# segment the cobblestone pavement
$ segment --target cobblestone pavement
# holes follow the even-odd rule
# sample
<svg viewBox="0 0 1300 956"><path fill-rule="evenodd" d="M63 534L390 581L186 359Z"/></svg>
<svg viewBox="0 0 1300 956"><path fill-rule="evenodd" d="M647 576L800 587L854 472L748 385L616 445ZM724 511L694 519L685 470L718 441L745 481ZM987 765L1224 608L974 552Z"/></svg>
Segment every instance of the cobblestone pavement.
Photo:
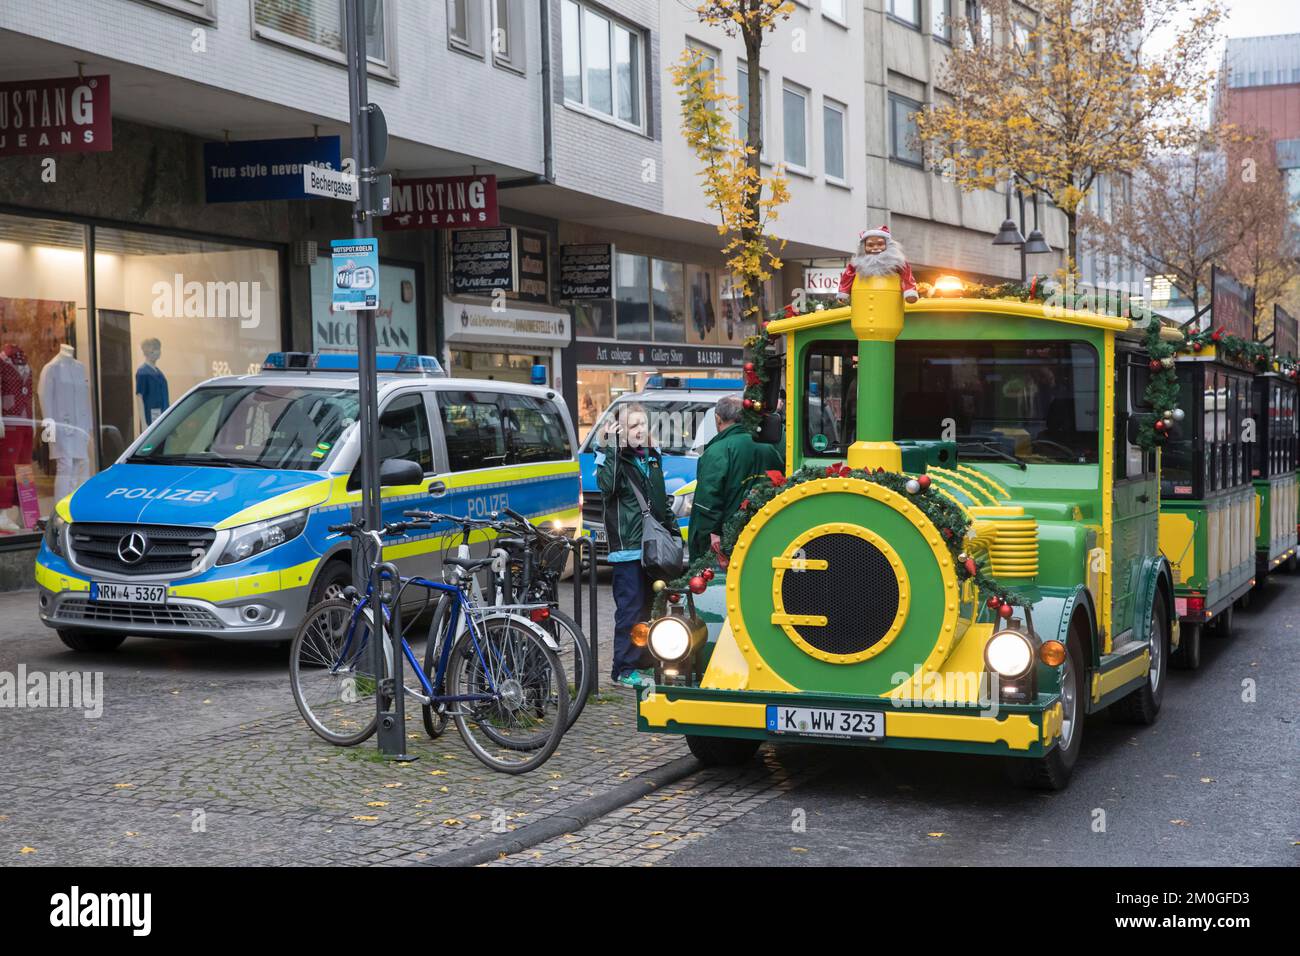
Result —
<svg viewBox="0 0 1300 956"><path fill-rule="evenodd" d="M132 639L114 654L89 656L70 654L36 619L32 593L0 594L0 672L101 671L104 679L104 716L92 720L70 709L0 708L0 863L108 865L155 864L299 864L415 862L509 831L571 806L687 753L681 739L637 734L631 690L606 686L600 699L591 703L549 762L533 774L514 776L491 772L468 752L453 726L436 742L426 738L417 708L408 718L408 737L416 762L399 765L378 760L373 739L354 749L335 748L313 736L293 707L282 649ZM606 590L601 597L605 621L611 611Z"/></svg>

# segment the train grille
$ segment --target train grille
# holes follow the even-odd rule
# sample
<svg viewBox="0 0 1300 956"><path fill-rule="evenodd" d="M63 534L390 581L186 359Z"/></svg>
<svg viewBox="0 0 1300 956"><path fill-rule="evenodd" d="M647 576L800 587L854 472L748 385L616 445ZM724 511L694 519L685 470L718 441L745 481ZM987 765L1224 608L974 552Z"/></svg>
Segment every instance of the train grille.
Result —
<svg viewBox="0 0 1300 956"><path fill-rule="evenodd" d="M858 654L875 645L890 632L899 611L899 583L887 557L872 543L855 535L834 532L808 540L801 556L809 560L828 562L825 570L787 570L782 577L782 600L784 611L790 615L819 615L826 618L826 625L793 624L800 637L817 651L837 655Z"/></svg>

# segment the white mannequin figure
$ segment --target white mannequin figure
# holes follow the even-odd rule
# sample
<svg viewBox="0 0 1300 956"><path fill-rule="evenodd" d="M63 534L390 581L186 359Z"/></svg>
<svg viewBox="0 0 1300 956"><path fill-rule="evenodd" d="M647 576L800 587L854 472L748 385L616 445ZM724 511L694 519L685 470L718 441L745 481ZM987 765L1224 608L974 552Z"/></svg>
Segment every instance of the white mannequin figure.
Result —
<svg viewBox="0 0 1300 956"><path fill-rule="evenodd" d="M43 419L40 425L42 438L49 444L50 462L55 471L54 497L55 503L74 491L89 475L89 462L91 418L89 383L85 368L76 358L75 349L67 343L60 345L60 351L42 368L38 388Z"/></svg>

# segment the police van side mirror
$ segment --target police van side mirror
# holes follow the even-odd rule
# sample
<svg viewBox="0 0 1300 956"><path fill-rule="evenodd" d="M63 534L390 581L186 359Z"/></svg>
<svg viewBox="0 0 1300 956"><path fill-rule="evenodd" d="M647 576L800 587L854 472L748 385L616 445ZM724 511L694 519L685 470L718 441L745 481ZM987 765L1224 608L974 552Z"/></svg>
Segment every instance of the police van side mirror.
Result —
<svg viewBox="0 0 1300 956"><path fill-rule="evenodd" d="M380 487L415 485L422 483L425 474L419 463L404 459L392 458L382 460L380 464ZM348 490L359 490L362 482L360 461L349 476Z"/></svg>

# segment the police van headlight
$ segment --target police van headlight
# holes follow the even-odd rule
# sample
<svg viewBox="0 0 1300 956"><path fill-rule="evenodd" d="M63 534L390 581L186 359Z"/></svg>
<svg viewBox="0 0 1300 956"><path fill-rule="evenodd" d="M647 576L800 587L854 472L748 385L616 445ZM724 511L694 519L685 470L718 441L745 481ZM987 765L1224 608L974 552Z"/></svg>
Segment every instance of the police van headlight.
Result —
<svg viewBox="0 0 1300 956"><path fill-rule="evenodd" d="M679 518L689 517L693 506L694 492L689 492L684 494L676 494L672 496L671 506L673 514Z"/></svg>
<svg viewBox="0 0 1300 956"><path fill-rule="evenodd" d="M1029 638L1024 634L1015 630L1004 630L992 635L985 648L985 659L989 670L1003 678L1014 679L1023 676L1030 670L1034 660L1034 648Z"/></svg>
<svg viewBox="0 0 1300 956"><path fill-rule="evenodd" d="M284 543L301 534L305 527L308 515L307 509L282 517L248 524L232 529L230 539L218 560L217 565L226 565L243 560Z"/></svg>
<svg viewBox="0 0 1300 956"><path fill-rule="evenodd" d="M47 522L44 534L44 543L53 554L64 557L64 532L69 524L56 514L53 514Z"/></svg>

